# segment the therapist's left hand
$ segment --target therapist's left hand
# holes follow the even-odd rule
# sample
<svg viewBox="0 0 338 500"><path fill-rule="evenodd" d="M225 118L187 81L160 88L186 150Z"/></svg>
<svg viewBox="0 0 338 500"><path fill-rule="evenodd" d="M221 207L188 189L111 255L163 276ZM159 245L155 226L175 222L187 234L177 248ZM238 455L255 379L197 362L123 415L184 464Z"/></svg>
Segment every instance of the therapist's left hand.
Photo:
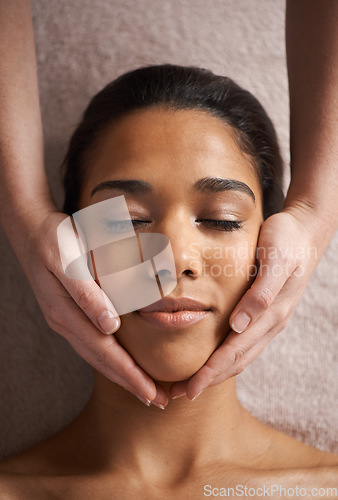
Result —
<svg viewBox="0 0 338 500"><path fill-rule="evenodd" d="M188 380L173 383L170 390L171 397L175 398L185 395L192 400L208 387L220 383L233 376L240 374L263 350L274 337L285 328L292 312L295 307L321 256L324 252L334 232L333 228L318 217L317 213L311 213L311 209L304 206L297 206L288 208L270 217L263 223L258 242L258 255L260 266L258 273L252 285L244 295L232 313L229 322L232 329L223 342L214 352L200 370Z"/></svg>

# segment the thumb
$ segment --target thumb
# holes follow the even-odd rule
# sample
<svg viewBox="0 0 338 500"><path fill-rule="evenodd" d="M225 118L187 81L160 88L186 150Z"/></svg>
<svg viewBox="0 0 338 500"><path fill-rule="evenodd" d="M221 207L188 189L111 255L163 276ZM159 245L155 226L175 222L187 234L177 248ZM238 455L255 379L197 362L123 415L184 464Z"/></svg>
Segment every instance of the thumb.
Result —
<svg viewBox="0 0 338 500"><path fill-rule="evenodd" d="M80 233L74 233L72 223L72 219L69 217L59 224L57 230L57 236L60 260L59 265L54 273L77 304L97 328L106 334L110 334L116 331L120 326L121 322L116 310L108 297L95 281L88 267L87 260L88 255L84 236Z"/></svg>
<svg viewBox="0 0 338 500"><path fill-rule="evenodd" d="M277 259L265 259L263 264L259 267L257 275L249 290L244 295L235 308L230 317L229 321L231 329L238 333L242 333L250 325L256 322L262 315L272 304L282 288L294 270L290 263Z"/></svg>
<svg viewBox="0 0 338 500"><path fill-rule="evenodd" d="M71 280L66 278L62 281L64 286L73 299L97 328L107 335L115 332L120 327L121 323L120 319L112 303L102 289L98 286L94 280L88 281Z"/></svg>

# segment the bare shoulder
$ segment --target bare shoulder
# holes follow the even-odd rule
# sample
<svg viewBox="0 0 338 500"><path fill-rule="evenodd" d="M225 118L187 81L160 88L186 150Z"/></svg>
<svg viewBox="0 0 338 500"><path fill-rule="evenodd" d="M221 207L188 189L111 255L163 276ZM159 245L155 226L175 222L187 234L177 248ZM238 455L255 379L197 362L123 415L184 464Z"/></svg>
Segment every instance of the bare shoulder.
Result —
<svg viewBox="0 0 338 500"><path fill-rule="evenodd" d="M292 437L280 432L276 431L274 442L274 455L276 463L281 472L282 477L283 471L291 477L307 478L314 481L327 479L329 481L336 480L338 473L338 455L325 451L319 449L313 446L308 445Z"/></svg>
<svg viewBox="0 0 338 500"><path fill-rule="evenodd" d="M73 481L72 477L52 476L48 476L37 474L19 474L7 472L0 472L0 496L1 500L44 500L72 498L86 498L82 491L82 497L76 495L78 482Z"/></svg>
<svg viewBox="0 0 338 500"><path fill-rule="evenodd" d="M53 437L35 445L20 453L5 459L0 462L0 482L1 500L49 500L52 498L66 498L65 494L69 491L69 488L72 483L74 468L79 465L76 463L74 451L73 454L69 446L65 446L64 438L64 433L61 432Z"/></svg>
<svg viewBox="0 0 338 500"><path fill-rule="evenodd" d="M43 500L48 497L43 497L41 491L41 484L38 476L33 472L37 467L39 453L37 452L36 447L32 447L32 448L16 455L8 458L0 462L0 482L1 500L24 500L34 498L37 500Z"/></svg>
<svg viewBox="0 0 338 500"><path fill-rule="evenodd" d="M50 442L41 444L0 462L0 500L63 500L71 498L73 500L90 500L94 498L113 498L112 493L116 492L119 487L121 492L125 487L124 478L114 472L108 474L90 469L82 463L70 463L74 456L74 454L69 461L65 452L62 457L57 457L59 451L54 447L56 451L56 459L50 455ZM61 465L61 458L65 462Z"/></svg>
<svg viewBox="0 0 338 500"><path fill-rule="evenodd" d="M15 478L12 474L0 473L0 489L3 500L23 500L23 490L15 479Z"/></svg>
<svg viewBox="0 0 338 500"><path fill-rule="evenodd" d="M4 476L8 478L14 476L18 478L21 476L29 477L40 473L47 472L51 459L51 453L50 439L33 446L17 454L0 461L0 477Z"/></svg>
<svg viewBox="0 0 338 500"><path fill-rule="evenodd" d="M69 498L68 494L71 490L72 484L72 476L63 476L56 473L49 473L50 465L48 464L48 456L41 452L39 445L17 455L4 460L0 464L0 482L1 500L44 500ZM47 458L47 463L44 468L43 464L44 457ZM74 496L71 498L78 498Z"/></svg>
<svg viewBox="0 0 338 500"><path fill-rule="evenodd" d="M317 448L306 444L284 433L261 422L250 414L247 415L250 420L250 434L253 441L252 445L252 449L259 450L254 461L257 470L273 469L277 470L302 469L319 469L331 467L337 472L338 464L338 455Z"/></svg>
<svg viewBox="0 0 338 500"><path fill-rule="evenodd" d="M17 454L0 461L0 475L13 475L29 478L30 476L41 477L46 477L74 475L78 473L82 473L88 469L88 455L91 454L85 439L79 439L78 433L73 431L70 425L49 438L42 441Z"/></svg>
<svg viewBox="0 0 338 500"><path fill-rule="evenodd" d="M0 482L1 500L27 500L31 499L38 500L48 500L48 493L45 489L41 489L41 483L37 477L5 472L0 472Z"/></svg>
<svg viewBox="0 0 338 500"><path fill-rule="evenodd" d="M308 468L315 469L313 468L333 467L333 469L338 470L338 455L325 451L319 449L313 446L308 445L294 438L283 433L277 432L275 439L276 447L279 447L282 459L284 457L285 462L293 467Z"/></svg>

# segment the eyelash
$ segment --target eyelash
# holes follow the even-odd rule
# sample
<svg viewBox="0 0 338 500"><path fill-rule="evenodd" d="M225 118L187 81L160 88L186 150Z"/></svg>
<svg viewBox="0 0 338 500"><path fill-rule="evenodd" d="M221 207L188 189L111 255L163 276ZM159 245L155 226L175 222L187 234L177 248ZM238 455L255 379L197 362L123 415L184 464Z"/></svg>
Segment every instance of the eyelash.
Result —
<svg viewBox="0 0 338 500"><path fill-rule="evenodd" d="M224 220L206 219L202 219L203 223L210 224L221 230L230 232L241 228L241 221Z"/></svg>
<svg viewBox="0 0 338 500"><path fill-rule="evenodd" d="M130 228L130 222L132 222L133 228L136 229L142 227L142 225L151 223L148 221L144 221L136 219L123 220L117 221L105 220L105 230L115 232L123 232L123 228L127 232ZM204 222L205 224L213 226L218 230L230 232L237 230L241 228L241 221L222 220L208 219L200 219L195 222ZM122 228L120 227L122 223Z"/></svg>

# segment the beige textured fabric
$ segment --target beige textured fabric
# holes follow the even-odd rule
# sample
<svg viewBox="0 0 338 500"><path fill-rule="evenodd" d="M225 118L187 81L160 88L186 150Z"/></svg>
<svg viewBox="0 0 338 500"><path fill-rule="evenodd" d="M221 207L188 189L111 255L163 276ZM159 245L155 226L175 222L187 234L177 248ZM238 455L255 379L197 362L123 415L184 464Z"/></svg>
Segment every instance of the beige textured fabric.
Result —
<svg viewBox="0 0 338 500"><path fill-rule="evenodd" d="M284 0L143 0L103 0L59 1L32 0L36 37L47 168L54 195L60 207L63 199L58 168L64 154L68 138L89 98L105 84L123 72L141 65L167 62L202 66L231 77L254 93L266 108L277 128L286 165L288 161L288 100L284 40ZM337 331L338 240L336 236L312 278L286 330L271 342L264 352L238 379L239 396L244 405L261 420L309 444L338 453L338 386ZM48 328L24 275L7 241L1 232L0 361L1 370L0 385L1 402L0 421L0 459L51 435L63 427L79 413L90 395L92 380L90 367L76 355L64 340Z"/></svg>

